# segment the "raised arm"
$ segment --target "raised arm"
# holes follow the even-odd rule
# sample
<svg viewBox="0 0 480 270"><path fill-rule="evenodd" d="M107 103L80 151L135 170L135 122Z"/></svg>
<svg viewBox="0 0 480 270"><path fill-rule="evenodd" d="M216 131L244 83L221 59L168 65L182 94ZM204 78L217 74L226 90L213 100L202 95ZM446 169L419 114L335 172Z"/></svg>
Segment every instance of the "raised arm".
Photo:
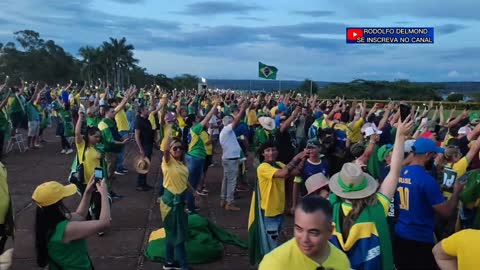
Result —
<svg viewBox="0 0 480 270"><path fill-rule="evenodd" d="M380 187L379 192L386 196L390 201L394 194L397 185L401 170L404 156L404 147L405 137L411 133L413 122L411 119L411 115L402 122L400 119L397 127L397 131L392 154L392 158L391 162L390 171Z"/></svg>
<svg viewBox="0 0 480 270"><path fill-rule="evenodd" d="M136 87L131 87L126 93L124 97L120 103L115 109L115 114L116 114L123 109L129 100L134 94L135 96L136 91Z"/></svg>
<svg viewBox="0 0 480 270"><path fill-rule="evenodd" d="M379 123L378 129L381 130L385 127L386 124L393 107L393 103L390 102L387 106L387 107L381 120Z"/></svg>
<svg viewBox="0 0 480 270"><path fill-rule="evenodd" d="M62 239L64 243L68 243L74 240L87 238L87 237L105 229L109 227L111 218L110 213L110 203L108 197L108 193L106 184L104 180L99 181L101 182L95 184L99 193L101 194L101 206L102 204L99 220L81 221L73 221L69 222L65 229L65 231ZM86 197L90 196L94 189L89 189L87 192L91 194L83 197L81 201L85 201L84 205L86 205L90 202ZM83 214L83 212L77 213L78 215Z"/></svg>
<svg viewBox="0 0 480 270"><path fill-rule="evenodd" d="M468 162L471 162L474 158L475 155L477 155L480 149L480 135L470 148L465 157L467 158Z"/></svg>
<svg viewBox="0 0 480 270"><path fill-rule="evenodd" d="M443 104L440 103L439 109L439 113L440 121L439 125L443 127L445 124L444 111Z"/></svg>
<svg viewBox="0 0 480 270"><path fill-rule="evenodd" d="M83 111L79 110L78 113L78 119L75 126L75 140L77 144L81 144L83 140L82 134L81 133L81 129L84 118L84 114L85 115Z"/></svg>
<svg viewBox="0 0 480 270"><path fill-rule="evenodd" d="M232 127L233 129L237 127L243 117L244 117L248 101L247 103L246 99L241 105L241 107L240 112L236 115L234 119L233 118Z"/></svg>
<svg viewBox="0 0 480 270"><path fill-rule="evenodd" d="M285 131L290 127L292 122L296 119L301 109L300 105L299 107L298 105L293 112L290 116L290 117L285 120L281 125L280 130L280 132L284 132Z"/></svg>
<svg viewBox="0 0 480 270"><path fill-rule="evenodd" d="M2 109L8 104L8 100L10 96L11 92L11 90L8 90L6 97L0 104L0 110Z"/></svg>
<svg viewBox="0 0 480 270"><path fill-rule="evenodd" d="M448 128L451 128L455 126L462 120L468 117L469 114L467 110L464 110L462 113L457 116L454 120L450 121L447 125Z"/></svg>
<svg viewBox="0 0 480 270"><path fill-rule="evenodd" d="M215 101L212 108L211 109L200 123L203 126L201 127L205 127L208 123L213 115L217 113L217 109L218 101Z"/></svg>
<svg viewBox="0 0 480 270"><path fill-rule="evenodd" d="M273 178L283 178L283 179L287 178L291 176L298 175L301 170L300 166L301 167L303 167L303 161L309 157L306 155L306 151L302 151L294 157L284 168L277 170L273 176Z"/></svg>

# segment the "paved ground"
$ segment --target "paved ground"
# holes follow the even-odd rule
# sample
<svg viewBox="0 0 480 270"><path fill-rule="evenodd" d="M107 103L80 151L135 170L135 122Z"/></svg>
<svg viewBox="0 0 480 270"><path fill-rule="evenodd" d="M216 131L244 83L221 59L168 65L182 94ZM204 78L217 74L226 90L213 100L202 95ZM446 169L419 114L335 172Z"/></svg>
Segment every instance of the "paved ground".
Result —
<svg viewBox="0 0 480 270"><path fill-rule="evenodd" d="M161 264L148 261L143 255L150 232L162 227L160 213L154 192L135 192L136 176L131 165L131 161L137 152L130 143L126 163L131 172L125 176L118 177L117 187L118 193L126 197L114 203L112 209L112 227L103 237L92 236L88 240L89 253L97 270L109 269L124 270L138 270L161 269ZM17 213L16 217L17 231L13 270L37 269L35 258L33 225L35 216L35 207L31 201L31 195L35 187L42 182L53 180L65 183L74 154L67 156L59 153L60 139L55 137L51 128L46 134L48 142L43 149L26 151L25 153L11 152L5 160L8 171L9 186ZM237 203L243 211L237 212L227 212L219 208L219 197L222 174L222 167L218 165L209 169L207 178L210 195L202 199L200 214L207 217L214 222L225 229L247 240L247 230L248 210L251 196L250 192L242 193ZM243 250L233 246L225 245L223 259L212 264L195 266L195 269L254 269L249 266L247 250ZM157 183L159 168L159 158L154 153L153 166L149 173L148 180L150 184ZM80 199L76 196L65 201L72 211ZM216 155L214 161L219 165L219 155ZM252 180L252 169L249 169L250 180Z"/></svg>

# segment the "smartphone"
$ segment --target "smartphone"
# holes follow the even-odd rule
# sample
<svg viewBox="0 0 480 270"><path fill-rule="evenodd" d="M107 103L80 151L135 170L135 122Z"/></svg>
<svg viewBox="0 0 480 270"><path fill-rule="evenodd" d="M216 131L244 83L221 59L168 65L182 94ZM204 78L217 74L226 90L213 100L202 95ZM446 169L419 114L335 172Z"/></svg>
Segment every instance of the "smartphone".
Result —
<svg viewBox="0 0 480 270"><path fill-rule="evenodd" d="M409 105L405 104L400 104L400 113L401 121L403 121L410 115L411 111L411 107Z"/></svg>
<svg viewBox="0 0 480 270"><path fill-rule="evenodd" d="M426 124L428 120L427 116L426 118L425 116L423 119L422 117L421 124Z"/></svg>
<svg viewBox="0 0 480 270"><path fill-rule="evenodd" d="M94 178L96 182L97 182L103 179L104 178L103 175L103 170L104 169L96 167L98 168L95 168L94 173Z"/></svg>

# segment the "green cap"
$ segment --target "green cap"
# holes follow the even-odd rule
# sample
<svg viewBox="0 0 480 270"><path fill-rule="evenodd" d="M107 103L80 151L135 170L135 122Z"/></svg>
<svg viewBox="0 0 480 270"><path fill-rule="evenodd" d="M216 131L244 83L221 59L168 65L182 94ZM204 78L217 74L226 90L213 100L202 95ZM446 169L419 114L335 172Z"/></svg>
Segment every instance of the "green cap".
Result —
<svg viewBox="0 0 480 270"><path fill-rule="evenodd" d="M472 113L469 117L469 122L471 123L479 120L479 114L476 112Z"/></svg>
<svg viewBox="0 0 480 270"><path fill-rule="evenodd" d="M391 151L393 151L393 146L391 144L387 144L380 147L377 152L377 157L380 162L383 162L384 160Z"/></svg>

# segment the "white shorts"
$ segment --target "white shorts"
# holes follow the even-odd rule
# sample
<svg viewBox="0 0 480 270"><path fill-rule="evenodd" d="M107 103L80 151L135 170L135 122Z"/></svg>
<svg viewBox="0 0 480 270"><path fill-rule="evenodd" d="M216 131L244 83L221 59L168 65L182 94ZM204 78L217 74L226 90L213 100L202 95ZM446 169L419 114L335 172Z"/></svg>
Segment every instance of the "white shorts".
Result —
<svg viewBox="0 0 480 270"><path fill-rule="evenodd" d="M29 137L38 136L40 132L40 121L28 121L28 135Z"/></svg>

